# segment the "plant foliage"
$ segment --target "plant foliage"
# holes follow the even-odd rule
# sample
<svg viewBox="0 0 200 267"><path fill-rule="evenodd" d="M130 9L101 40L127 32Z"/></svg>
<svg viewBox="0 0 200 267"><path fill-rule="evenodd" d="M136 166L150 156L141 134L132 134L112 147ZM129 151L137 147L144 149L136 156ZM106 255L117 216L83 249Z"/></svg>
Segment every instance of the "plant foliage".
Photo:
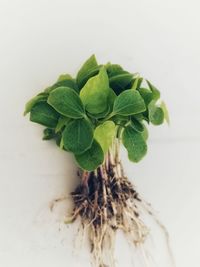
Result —
<svg viewBox="0 0 200 267"><path fill-rule="evenodd" d="M84 170L90 171L95 169L104 162L104 159L115 138L120 139L127 150L129 159L134 162L138 162L147 154L147 141L148 135L147 124L160 125L166 120L169 124L169 118L166 106L160 99L160 92L153 84L136 74L131 73L125 70L119 65L108 63L104 65L99 65L93 54L83 65L78 72L77 76L73 78L68 74L61 75L56 82L34 97L26 104L24 114L30 113L30 120L47 127L44 131L43 139L46 140L54 139L59 147L66 151L73 153L78 165Z"/></svg>

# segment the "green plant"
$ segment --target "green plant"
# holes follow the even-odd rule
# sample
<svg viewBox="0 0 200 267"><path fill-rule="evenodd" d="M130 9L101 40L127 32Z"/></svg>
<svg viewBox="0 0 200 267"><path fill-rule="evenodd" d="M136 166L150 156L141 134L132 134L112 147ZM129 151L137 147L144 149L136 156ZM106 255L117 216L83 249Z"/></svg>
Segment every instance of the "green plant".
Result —
<svg viewBox="0 0 200 267"><path fill-rule="evenodd" d="M59 147L64 150L72 153L79 167L80 184L72 194L74 202L74 210L70 221L74 221L77 217L81 218L83 225L90 224L90 239L96 266L104 266L103 254L104 244L108 239L113 240L113 234L120 228L131 236L132 240L135 244L143 242L147 233L146 228L140 217L139 202L141 206L142 201L135 188L128 180L124 173L120 159L119 152L121 142L127 150L129 161L138 162L147 154L148 124L159 125L165 121L169 122L168 114L164 102L160 102L160 93L156 87L138 75L130 73L118 65L109 63L100 66L93 54L82 66L75 79L67 74L61 75L55 83L30 100L26 105L24 114L30 113L30 121L45 125L43 140L54 139Z"/></svg>

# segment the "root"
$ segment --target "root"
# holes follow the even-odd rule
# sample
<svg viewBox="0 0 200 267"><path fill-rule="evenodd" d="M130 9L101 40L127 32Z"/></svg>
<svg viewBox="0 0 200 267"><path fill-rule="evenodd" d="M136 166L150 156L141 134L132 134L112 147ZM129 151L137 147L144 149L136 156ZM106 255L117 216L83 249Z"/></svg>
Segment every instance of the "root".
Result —
<svg viewBox="0 0 200 267"><path fill-rule="evenodd" d="M132 185L123 174L121 163L118 160L117 164L110 154L109 157L109 161L105 162L105 164L100 166L95 172L85 173L82 174L81 183L72 194L73 199L75 204L71 219L70 221L75 221L79 216L84 227L89 229L89 238L95 266L102 267L107 265L105 263L107 258L106 251L109 251L109 267L115 266L114 255L114 249L116 230L121 229L127 236L131 237L132 241L135 246L144 242L148 232L147 228L140 218L137 203L140 200L138 194Z"/></svg>
<svg viewBox="0 0 200 267"><path fill-rule="evenodd" d="M119 159L119 141L114 145L114 149L110 150L107 155L104 163L94 171L90 172L79 170L78 175L80 178L80 183L76 189L71 194L74 204L74 208L70 218L68 218L64 223L72 223L77 219L81 219L81 227L83 227L83 234L88 233L91 248L91 252L93 256L93 266L98 267L115 267L115 262L114 255L116 234L117 230L121 230L135 247L139 248L143 257L143 262L146 267L150 266L143 245L149 233L149 229L142 220L141 215L142 210L151 216L162 230L165 236L168 251L171 258L172 266L175 266L172 253L169 244L169 236L166 229L156 216L149 204L140 197L134 185L132 185L124 173L122 165ZM57 202L67 199L64 197L59 199L55 199L51 204L51 209L52 211Z"/></svg>
<svg viewBox="0 0 200 267"><path fill-rule="evenodd" d="M64 196L63 197L57 198L52 201L49 205L50 210L53 211L55 206L58 202L64 201L70 197Z"/></svg>
<svg viewBox="0 0 200 267"><path fill-rule="evenodd" d="M169 234L166 228L156 215L152 207L151 208L151 204L148 203L144 200L143 199L140 203L141 208L143 208L145 212L151 216L155 222L160 228L164 235L166 243L166 245L169 257L170 257L171 265L171 266L175 267L176 266L174 257L170 244L170 239Z"/></svg>

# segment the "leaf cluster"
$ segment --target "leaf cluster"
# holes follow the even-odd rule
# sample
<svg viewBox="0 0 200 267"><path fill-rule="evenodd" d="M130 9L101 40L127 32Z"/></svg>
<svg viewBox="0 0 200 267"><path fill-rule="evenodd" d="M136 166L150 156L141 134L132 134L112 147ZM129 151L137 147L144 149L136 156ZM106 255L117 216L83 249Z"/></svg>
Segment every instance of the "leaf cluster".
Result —
<svg viewBox="0 0 200 267"><path fill-rule="evenodd" d="M78 164L82 169L90 171L95 169L102 164L109 149L116 138L120 139L127 150L129 159L134 162L138 162L144 157L147 152L147 145L148 131L146 126L149 124L158 125L162 124L164 120L169 121L167 110L164 102L160 102L160 93L156 87L147 80L146 81L137 74L130 73L118 65L109 63L102 65L98 64L93 54L83 65L78 72L76 78L72 78L69 74L64 74L60 76L56 82L31 99L26 105L24 114L30 113L30 120L45 126L43 139L46 140L54 139L59 147L64 150L73 153Z"/></svg>

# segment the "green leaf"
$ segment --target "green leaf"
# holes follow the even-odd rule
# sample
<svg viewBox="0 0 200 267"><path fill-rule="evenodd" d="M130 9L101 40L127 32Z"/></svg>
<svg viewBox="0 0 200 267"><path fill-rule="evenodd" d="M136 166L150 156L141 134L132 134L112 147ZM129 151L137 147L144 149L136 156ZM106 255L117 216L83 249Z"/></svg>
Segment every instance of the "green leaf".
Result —
<svg viewBox="0 0 200 267"><path fill-rule="evenodd" d="M98 74L102 66L101 64L100 66L98 66L88 71L82 79L78 84L79 88L80 88L79 90L85 85L88 80Z"/></svg>
<svg viewBox="0 0 200 267"><path fill-rule="evenodd" d="M143 123L136 119L132 117L131 120L131 125L134 130L141 133L142 132L144 131L144 127Z"/></svg>
<svg viewBox="0 0 200 267"><path fill-rule="evenodd" d="M108 75L109 79L110 78L117 75L125 73L129 73L127 71L123 71L125 70L119 65L117 64L113 64L109 63L105 65Z"/></svg>
<svg viewBox="0 0 200 267"><path fill-rule="evenodd" d="M131 89L136 90L138 87L138 85L140 81L140 77L138 77L134 79Z"/></svg>
<svg viewBox="0 0 200 267"><path fill-rule="evenodd" d="M44 93L42 93L34 97L26 103L25 107L24 116L30 112L31 110L35 105L36 104L40 102L43 102L47 101L48 94Z"/></svg>
<svg viewBox="0 0 200 267"><path fill-rule="evenodd" d="M94 54L90 56L84 63L78 72L77 76L77 80L79 80L79 77L83 75L85 75L85 73L89 72L87 71L93 68L98 66L98 64L95 56Z"/></svg>
<svg viewBox="0 0 200 267"><path fill-rule="evenodd" d="M108 74L110 86L115 92L117 95L121 93L122 91L126 89L129 84L130 84L131 87L131 81L134 75L124 70L120 65L108 63L106 66L105 65Z"/></svg>
<svg viewBox="0 0 200 267"><path fill-rule="evenodd" d="M117 97L114 91L110 88L109 91L109 93L107 101L107 106L106 110L101 113L95 114L91 114L90 112L89 116L95 119L101 119L107 117L107 116L113 109L113 105L116 97Z"/></svg>
<svg viewBox="0 0 200 267"><path fill-rule="evenodd" d="M63 139L64 147L75 154L80 154L89 149L92 143L93 139L93 130L89 122L85 119L77 119L79 120L74 120L68 123L65 128L63 132Z"/></svg>
<svg viewBox="0 0 200 267"><path fill-rule="evenodd" d="M88 112L92 114L96 114L104 112L107 108L107 100L109 93L109 86L108 77L105 68L101 68L99 74L89 79L85 85L81 90L80 93L80 97L82 101L85 106L85 108Z"/></svg>
<svg viewBox="0 0 200 267"><path fill-rule="evenodd" d="M113 107L115 100L117 96L114 91L110 88L108 98L108 104L111 109L113 109Z"/></svg>
<svg viewBox="0 0 200 267"><path fill-rule="evenodd" d="M153 94L153 98L154 100L158 100L160 97L160 91L153 85L147 80L146 80L149 87Z"/></svg>
<svg viewBox="0 0 200 267"><path fill-rule="evenodd" d="M50 128L46 128L45 130L44 128L43 135L43 140L50 140L55 138L56 134L55 135L55 130Z"/></svg>
<svg viewBox="0 0 200 267"><path fill-rule="evenodd" d="M131 126L127 126L123 132L122 139L122 141L124 145L128 152L128 156L130 160L134 162L138 162L146 155L147 151L147 146L145 141L141 133L136 132Z"/></svg>
<svg viewBox="0 0 200 267"><path fill-rule="evenodd" d="M115 123L116 124L124 125L129 122L129 117L127 117L119 115L116 115L112 117L112 119Z"/></svg>
<svg viewBox="0 0 200 267"><path fill-rule="evenodd" d="M69 120L71 119L63 116L60 116L60 117L56 126L55 132L57 133L58 132L62 130L62 129L67 123L67 122L71 121Z"/></svg>
<svg viewBox="0 0 200 267"><path fill-rule="evenodd" d="M164 119L164 113L161 107L156 106L156 102L154 99L153 102L152 100L148 106L149 119L151 123L155 125L159 125L163 123Z"/></svg>
<svg viewBox="0 0 200 267"><path fill-rule="evenodd" d="M144 130L141 134L144 140L147 141L147 140L149 136L147 127L143 124L144 128Z"/></svg>
<svg viewBox="0 0 200 267"><path fill-rule="evenodd" d="M110 88L108 97L107 102L107 107L105 111L101 113L96 114L92 115L94 114L90 114L90 116L96 119L101 119L107 117L107 116L113 109L114 102L116 97L117 97L113 90Z"/></svg>
<svg viewBox="0 0 200 267"><path fill-rule="evenodd" d="M67 74L61 74L58 78L57 82L59 82L65 80L72 80L73 79L71 75Z"/></svg>
<svg viewBox="0 0 200 267"><path fill-rule="evenodd" d="M75 155L76 160L80 167L85 170L90 171L91 171L95 170L98 166L102 164L104 160L104 154L102 149L98 142L95 140L93 140L92 146L86 151L82 154L78 155Z"/></svg>
<svg viewBox="0 0 200 267"><path fill-rule="evenodd" d="M50 94L48 98L48 103L56 110L61 114L70 118L72 118L76 119L81 118L85 116L85 113L83 105L78 94L73 91L72 89L65 87L61 87L54 89Z"/></svg>
<svg viewBox="0 0 200 267"><path fill-rule="evenodd" d="M148 108L147 106L147 110L142 113L143 119L149 124L150 123L149 119L149 115Z"/></svg>
<svg viewBox="0 0 200 267"><path fill-rule="evenodd" d="M97 120L97 119L101 119L107 117L107 116L110 112L111 111L111 107L108 105L105 111L101 113L96 114L92 114L88 113L90 117Z"/></svg>
<svg viewBox="0 0 200 267"><path fill-rule="evenodd" d="M166 105L164 101L162 101L160 106L162 109L164 113L164 117L167 123L170 124L170 120L168 110Z"/></svg>
<svg viewBox="0 0 200 267"><path fill-rule="evenodd" d="M140 87L143 81L143 78L141 77L135 77L137 78L133 78L131 82L131 88L134 88L136 85L136 88L137 90L141 88Z"/></svg>
<svg viewBox="0 0 200 267"><path fill-rule="evenodd" d="M31 121L46 126L50 128L55 128L57 124L59 116L59 114L49 105L45 102L41 102L39 103L38 103L31 109L30 118Z"/></svg>
<svg viewBox="0 0 200 267"><path fill-rule="evenodd" d="M129 73L121 73L123 74L119 74L114 76L110 78L109 77L109 82L110 86L115 92L117 95L121 93L122 91L126 89L126 88L130 83L133 77L133 75Z"/></svg>
<svg viewBox="0 0 200 267"><path fill-rule="evenodd" d="M95 55L92 55L83 65L79 71L76 78L79 88L82 88L89 78L93 77L95 75L99 72L100 66L98 66Z"/></svg>
<svg viewBox="0 0 200 267"><path fill-rule="evenodd" d="M129 115L136 114L142 112L146 110L145 104L143 99L139 93L138 91L134 90L130 89L132 90L127 90L123 92L120 95L119 94L115 100L113 110L113 114L117 114L126 116Z"/></svg>
<svg viewBox="0 0 200 267"><path fill-rule="evenodd" d="M70 78L72 79L65 79L63 78L62 80L58 81L53 85L52 86L45 89L45 92L48 93L52 92L55 89L59 87L67 87L72 89L78 93L79 93L79 90L77 85L74 79Z"/></svg>
<svg viewBox="0 0 200 267"><path fill-rule="evenodd" d="M113 140L115 136L116 129L114 122L110 121L107 121L102 124L96 127L95 131L94 132L94 137L98 142L101 146L105 154L108 150L111 145Z"/></svg>
<svg viewBox="0 0 200 267"><path fill-rule="evenodd" d="M144 100L144 101L146 105L147 107L148 105L153 99L153 94L149 89L143 88L141 88L138 90L140 94Z"/></svg>
<svg viewBox="0 0 200 267"><path fill-rule="evenodd" d="M139 113L132 116L132 117L137 120L140 121L142 121L144 118L142 113Z"/></svg>

